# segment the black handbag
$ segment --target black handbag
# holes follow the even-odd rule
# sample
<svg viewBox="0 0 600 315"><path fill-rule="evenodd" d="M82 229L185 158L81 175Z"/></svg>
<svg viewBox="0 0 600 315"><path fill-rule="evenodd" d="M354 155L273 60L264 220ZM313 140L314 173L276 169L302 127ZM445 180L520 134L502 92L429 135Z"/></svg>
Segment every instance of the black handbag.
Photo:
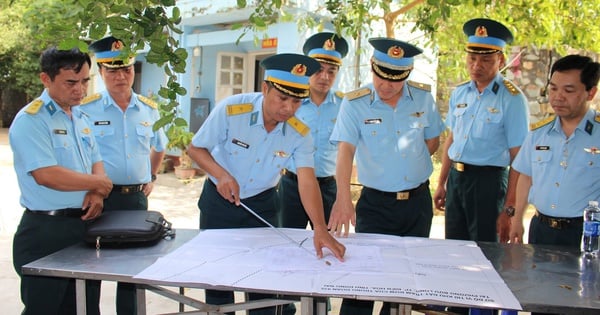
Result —
<svg viewBox="0 0 600 315"><path fill-rule="evenodd" d="M98 249L102 246L138 246L151 245L163 238L170 239L174 237L175 233L171 227L171 223L165 219L161 213L157 211L135 210L122 210L118 211L109 211L103 212L101 216L88 223L84 239L86 243L93 245Z"/></svg>

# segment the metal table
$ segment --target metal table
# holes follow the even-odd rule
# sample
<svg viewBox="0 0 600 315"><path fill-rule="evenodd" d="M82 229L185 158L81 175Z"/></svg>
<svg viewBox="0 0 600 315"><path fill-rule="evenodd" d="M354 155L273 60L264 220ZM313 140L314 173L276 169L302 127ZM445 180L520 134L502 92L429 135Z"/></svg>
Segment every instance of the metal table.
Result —
<svg viewBox="0 0 600 315"><path fill-rule="evenodd" d="M600 266L599 259L583 259L579 250L556 246L540 245L531 245L501 244L480 242L478 245L519 301L525 311L570 314L600 314Z"/></svg>
<svg viewBox="0 0 600 315"><path fill-rule="evenodd" d="M600 314L600 265L598 259L592 260L581 259L579 251L551 246L501 244L480 242L479 246L519 301L525 311L577 314ZM230 312L240 310L291 303L300 300L302 314L313 314L312 299L318 295L303 296L295 295L288 295L273 299L232 304L222 306L208 305L200 301L184 296L181 289L179 294L160 286L184 287L177 283L148 282L141 279L132 279L135 275L154 263L159 258L169 253L197 235L200 230L178 229L176 237L169 241L162 241L154 246L122 249L103 248L98 252L93 247L83 244L75 245L23 266L23 274L75 278L76 280L78 314L85 314L85 279L129 282L138 284L138 314L145 314L145 290L149 290L195 308L204 313ZM392 312L397 313L410 313L410 304L420 302L402 298L391 298L385 300L393 303ZM211 286L202 284L187 285L186 287L236 290L236 288ZM326 314L325 303L318 303L316 314ZM361 295L360 299L371 299ZM383 300L380 296L372 300Z"/></svg>

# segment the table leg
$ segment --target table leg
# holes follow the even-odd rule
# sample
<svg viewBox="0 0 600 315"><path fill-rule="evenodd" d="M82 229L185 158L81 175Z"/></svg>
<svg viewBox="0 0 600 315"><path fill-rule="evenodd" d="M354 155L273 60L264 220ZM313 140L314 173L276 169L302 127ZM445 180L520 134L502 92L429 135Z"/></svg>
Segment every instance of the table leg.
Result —
<svg viewBox="0 0 600 315"><path fill-rule="evenodd" d="M77 315L85 315L87 314L86 309L86 280L84 279L76 279L75 281L76 297L76 311Z"/></svg>
<svg viewBox="0 0 600 315"><path fill-rule="evenodd" d="M137 315L146 315L146 294L145 296L146 291L144 287L140 285L136 285L136 295L137 311Z"/></svg>

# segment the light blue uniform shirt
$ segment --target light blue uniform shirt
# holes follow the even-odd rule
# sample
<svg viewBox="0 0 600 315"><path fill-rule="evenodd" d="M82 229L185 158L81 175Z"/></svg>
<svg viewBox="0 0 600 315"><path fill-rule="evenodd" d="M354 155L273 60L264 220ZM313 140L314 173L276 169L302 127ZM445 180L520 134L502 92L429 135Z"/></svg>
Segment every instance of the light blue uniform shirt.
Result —
<svg viewBox="0 0 600 315"><path fill-rule="evenodd" d="M14 160L14 166L21 193L20 202L23 207L33 210L54 210L68 208L81 208L87 191L59 191L37 184L31 172L41 168L53 166L61 166L80 173L91 174L93 164L101 160L100 152L94 139L88 119L77 107L72 107L72 119L50 98L46 89L39 98L19 111L14 120L9 130L9 138ZM39 110L35 111L35 104L41 104Z"/></svg>
<svg viewBox="0 0 600 315"><path fill-rule="evenodd" d="M600 200L600 117L593 110L589 110L571 136L567 138L562 129L560 121L556 118L549 123L529 133L512 165L514 169L532 178L532 184L528 197L528 202L536 207L543 214L556 217L579 217L583 215L583 210L590 200Z"/></svg>
<svg viewBox="0 0 600 315"><path fill-rule="evenodd" d="M315 173L317 177L326 177L335 175L337 152L337 145L329 140L336 121L342 99L330 90L322 105L318 106L313 103L310 98L305 99L295 115L309 126L314 143L314 152ZM287 169L296 173L296 168L292 161Z"/></svg>
<svg viewBox="0 0 600 315"><path fill-rule="evenodd" d="M449 109L446 121L446 125L450 128L453 134L453 142L448 151L448 155L451 160L476 165L481 165L507 167L510 162L509 148L521 146L528 132L529 116L526 98L520 90L510 82L505 83L502 75L498 74L481 94L477 89L475 83L471 81L457 87L451 95L449 102ZM512 90L508 89L506 83L510 86Z"/></svg>
<svg viewBox="0 0 600 315"><path fill-rule="evenodd" d="M371 93L352 100L344 99L330 140L337 142L344 141L356 147L355 155L358 173L358 180L365 186L383 191L394 192L415 188L428 179L432 172L433 166L425 140L431 139L439 136L444 129L444 125L438 112L433 98L430 92L404 84L402 96L399 100L395 109L380 100L371 84L367 86Z"/></svg>
<svg viewBox="0 0 600 315"><path fill-rule="evenodd" d="M193 146L207 149L212 155L216 162L228 171L237 181L240 186L240 199L251 197L276 186L279 180L282 169L292 160L297 167L314 167L313 155L314 151L312 138L309 131L304 137L288 123L279 123L274 130L268 133L264 127L262 107L263 99L262 93L249 93L230 96L219 103L211 112L192 140ZM240 104L253 107L246 110L232 114L228 114L227 109ZM214 183L218 183L215 177L209 176Z"/></svg>
<svg viewBox="0 0 600 315"><path fill-rule="evenodd" d="M96 140L99 144L106 172L115 185L131 185L147 183L151 181L151 166L150 155L152 146L158 152L163 152L168 141L162 128L155 132L152 130L154 124L159 118L159 113L157 109L150 106L139 99L137 94L133 93L129 105L124 113L110 96L107 90L99 94L99 98L80 106L81 110L87 114L92 122L92 127Z"/></svg>

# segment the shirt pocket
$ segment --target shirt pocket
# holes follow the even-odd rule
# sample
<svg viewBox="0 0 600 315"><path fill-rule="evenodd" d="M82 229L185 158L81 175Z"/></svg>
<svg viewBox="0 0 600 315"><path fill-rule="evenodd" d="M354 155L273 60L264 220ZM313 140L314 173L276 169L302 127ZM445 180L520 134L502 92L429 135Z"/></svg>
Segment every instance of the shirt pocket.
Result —
<svg viewBox="0 0 600 315"><path fill-rule="evenodd" d="M109 138L114 136L115 132L113 127L109 125L104 125L100 126L93 126L94 136L97 138Z"/></svg>
<svg viewBox="0 0 600 315"><path fill-rule="evenodd" d="M79 163L75 164L76 160L76 156L78 155L77 146L73 142L73 138L65 134L63 135L54 134L52 137L52 143L56 158L59 165L66 167L70 169L75 169L75 166L81 164Z"/></svg>
<svg viewBox="0 0 600 315"><path fill-rule="evenodd" d="M474 138L493 138L497 136L502 136L503 128L502 119L503 115L501 111L497 108L493 107L488 107L475 121L473 127L473 132L472 134Z"/></svg>
<svg viewBox="0 0 600 315"><path fill-rule="evenodd" d="M381 152L380 148L391 144L388 138L388 132L385 127L382 123L363 123L360 128L361 134L365 145L371 154L376 155Z"/></svg>
<svg viewBox="0 0 600 315"><path fill-rule="evenodd" d="M534 150L532 155L531 153L532 174L544 174L549 171L552 159L552 150Z"/></svg>
<svg viewBox="0 0 600 315"><path fill-rule="evenodd" d="M136 133L137 139L138 149L136 153L143 155L150 154L151 141L154 136L152 129L152 125L148 126L138 125L136 128Z"/></svg>

